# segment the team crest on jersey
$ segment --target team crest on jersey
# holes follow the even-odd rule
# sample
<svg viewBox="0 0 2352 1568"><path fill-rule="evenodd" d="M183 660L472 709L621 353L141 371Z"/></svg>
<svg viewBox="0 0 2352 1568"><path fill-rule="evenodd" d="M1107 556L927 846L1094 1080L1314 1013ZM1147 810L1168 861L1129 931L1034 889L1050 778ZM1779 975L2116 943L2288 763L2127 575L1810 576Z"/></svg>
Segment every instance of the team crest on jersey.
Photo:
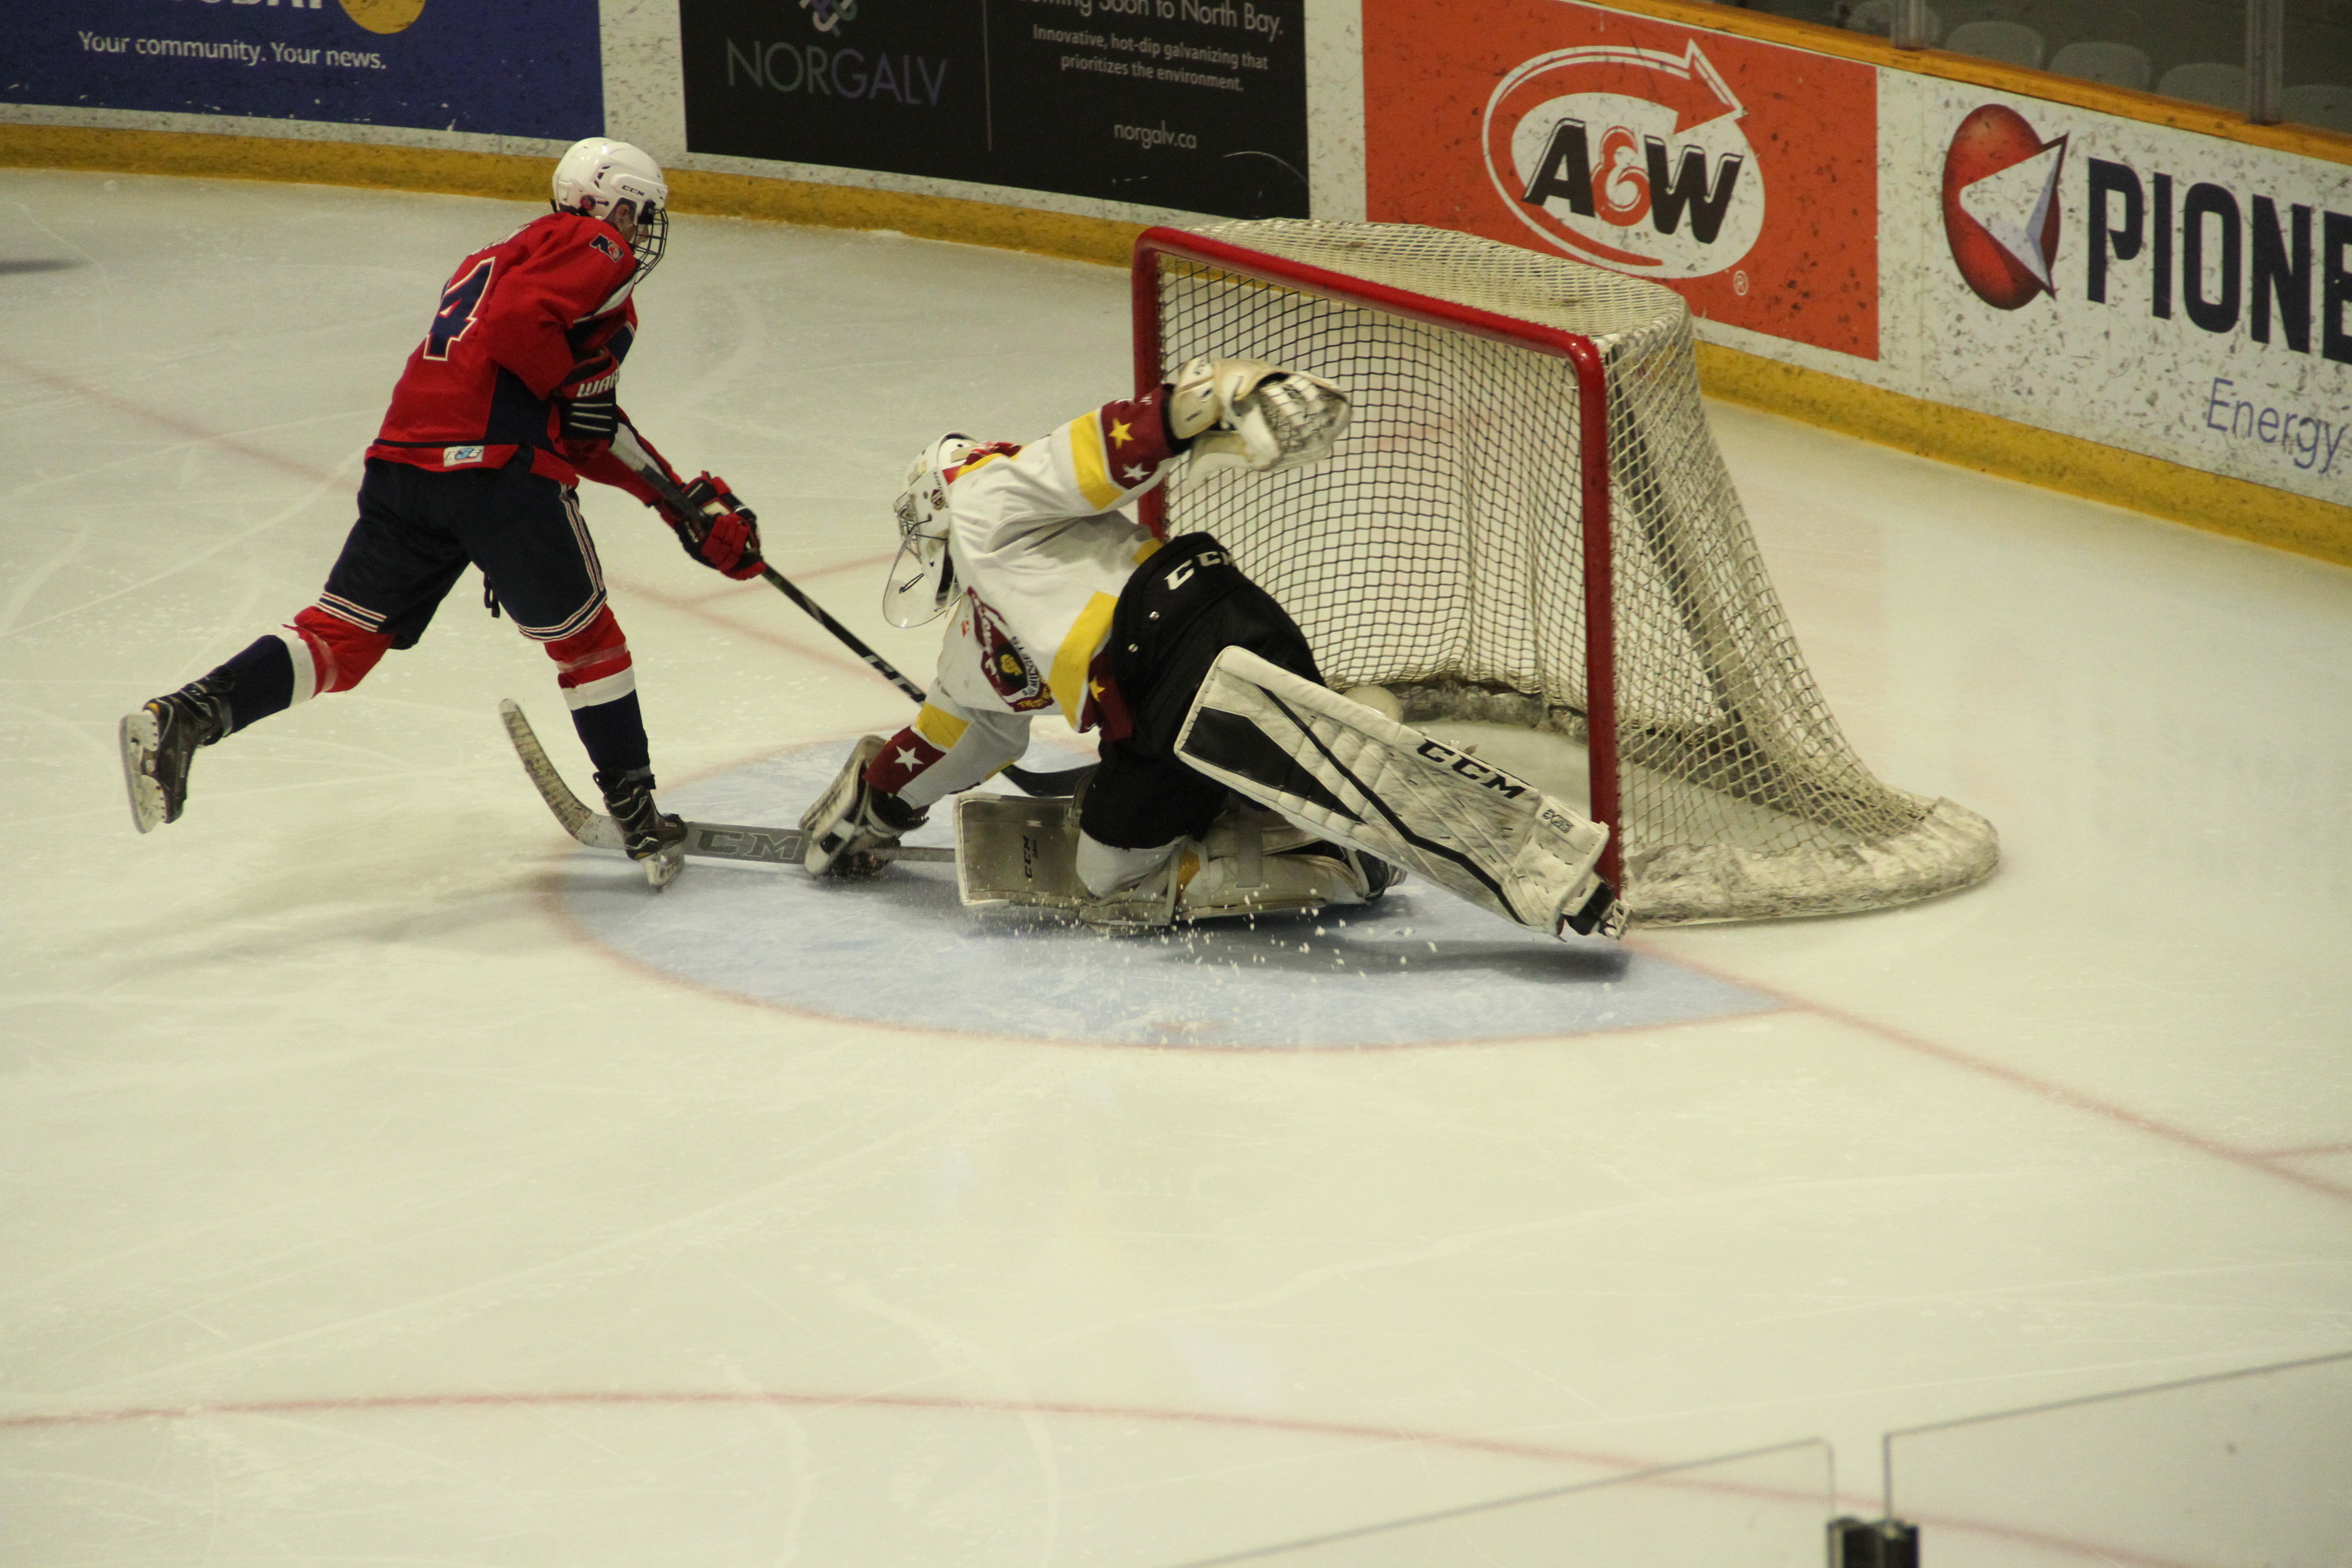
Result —
<svg viewBox="0 0 2352 1568"><path fill-rule="evenodd" d="M620 250L614 241L603 235L599 234L592 237L590 240L591 247L604 255L613 261L618 262L623 259Z"/></svg>
<svg viewBox="0 0 2352 1568"><path fill-rule="evenodd" d="M1050 706L1053 700L1037 666L1016 643L1001 617L989 606L973 595L974 627L988 678L992 688L1015 712L1034 711Z"/></svg>

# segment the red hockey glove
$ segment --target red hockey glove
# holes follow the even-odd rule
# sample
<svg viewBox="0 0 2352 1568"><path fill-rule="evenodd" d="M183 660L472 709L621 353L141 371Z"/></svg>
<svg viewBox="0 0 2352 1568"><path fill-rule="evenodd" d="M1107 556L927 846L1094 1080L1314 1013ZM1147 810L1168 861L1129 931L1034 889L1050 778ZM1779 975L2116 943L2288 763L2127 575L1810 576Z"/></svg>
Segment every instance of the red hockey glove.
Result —
<svg viewBox="0 0 2352 1568"><path fill-rule="evenodd" d="M607 351L600 350L574 364L554 393L562 440L588 447L610 444L615 434L619 418L617 397L618 361Z"/></svg>
<svg viewBox="0 0 2352 1568"><path fill-rule="evenodd" d="M697 515L680 518L663 509L688 555L735 580L746 580L760 575L765 568L754 511L735 497L723 479L706 471L683 488L686 498L698 508Z"/></svg>

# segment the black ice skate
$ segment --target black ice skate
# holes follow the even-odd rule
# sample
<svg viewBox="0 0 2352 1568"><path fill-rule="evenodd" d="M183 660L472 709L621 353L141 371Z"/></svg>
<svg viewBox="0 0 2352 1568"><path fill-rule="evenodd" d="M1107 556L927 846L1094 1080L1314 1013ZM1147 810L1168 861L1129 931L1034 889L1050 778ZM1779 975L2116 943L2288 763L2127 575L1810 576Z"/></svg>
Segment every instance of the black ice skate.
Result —
<svg viewBox="0 0 2352 1568"><path fill-rule="evenodd" d="M600 772L594 777L608 810L622 836L625 853L646 865L648 883L656 889L666 887L683 868L687 828L680 816L659 813L652 795L653 781L649 773L632 773L612 781Z"/></svg>
<svg viewBox="0 0 2352 1568"><path fill-rule="evenodd" d="M193 752L198 747L212 744L229 731L230 721L226 685L215 676L206 676L173 693L154 699L121 721L120 736L126 783L134 826L142 834L177 819L184 810Z"/></svg>

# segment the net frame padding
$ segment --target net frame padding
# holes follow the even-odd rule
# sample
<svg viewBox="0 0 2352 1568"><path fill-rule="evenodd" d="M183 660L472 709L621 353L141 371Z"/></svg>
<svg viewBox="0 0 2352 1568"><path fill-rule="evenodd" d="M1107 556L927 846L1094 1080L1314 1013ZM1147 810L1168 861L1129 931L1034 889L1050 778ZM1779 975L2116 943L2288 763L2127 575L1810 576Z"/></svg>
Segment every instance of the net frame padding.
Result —
<svg viewBox="0 0 2352 1568"><path fill-rule="evenodd" d="M1351 398L1352 422L1331 460L1275 474L1180 478L1162 500L1168 532L1211 531L1299 623L1333 687L1384 685L1399 694L1409 722L1455 717L1521 723L1612 750L1587 731L1593 686L1614 710L1615 820L1623 894L1638 923L1654 925L1847 912L1900 904L1980 881L1999 861L1995 830L1966 807L1886 786L1847 744L1804 663L1704 415L1687 305L1659 285L1481 238L1416 226L1278 219L1149 232L1138 245L1139 378L1160 381L1192 356L1258 359L1328 378ZM1602 369L1608 449L1601 493L1588 490L1577 367L1558 347L1563 332L1590 342ZM1525 341L1504 341L1381 308L1408 298L1532 328ZM1607 628L1586 625L1584 521L1605 506ZM1593 648L1614 680L1592 680Z"/></svg>

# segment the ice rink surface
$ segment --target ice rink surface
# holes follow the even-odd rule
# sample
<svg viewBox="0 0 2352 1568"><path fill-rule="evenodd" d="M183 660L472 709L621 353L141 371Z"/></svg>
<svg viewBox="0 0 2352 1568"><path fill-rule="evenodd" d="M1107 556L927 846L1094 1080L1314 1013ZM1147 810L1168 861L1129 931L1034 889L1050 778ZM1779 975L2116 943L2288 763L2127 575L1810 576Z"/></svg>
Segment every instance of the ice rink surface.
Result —
<svg viewBox="0 0 2352 1568"><path fill-rule="evenodd" d="M1890 783L1980 810L2003 834L2003 869L1961 896L1867 917L1639 933L1622 953L1536 942L1412 885L1376 921L1126 943L966 916L934 868L860 889L699 863L656 900L622 862L573 850L516 767L495 704L520 699L578 788L588 781L544 658L460 584L417 650L199 756L184 820L146 838L129 826L115 749L119 717L220 661L310 602L348 525L362 452L453 262L531 216L526 206L382 192L0 173L0 781L8 826L0 1020L0 1565L962 1563L1153 1568L1492 1497L1816 1436L1834 1445L1840 1508L1875 1515L1882 1431L2352 1347L2352 573L1717 406L1716 427L1812 668L1860 753ZM935 633L888 629L875 607L906 458L945 428L1025 439L1125 388L1127 299L1116 270L904 238L684 217L645 290L624 403L677 465L719 471L761 514L771 559L904 668L928 678ZM739 821L791 823L856 735L902 724L908 705L774 592L698 569L634 500L590 487L587 507L633 650L667 802ZM2122 1519L2106 1534L2041 1531L2034 1563L2203 1563ZM2135 1471L2163 1423L2118 1420L2065 1458L2086 1496ZM1978 1513L1930 1524L1930 1561L2027 1537L2021 1521ZM1667 1486L1626 1494L1664 1521L1692 1506Z"/></svg>

